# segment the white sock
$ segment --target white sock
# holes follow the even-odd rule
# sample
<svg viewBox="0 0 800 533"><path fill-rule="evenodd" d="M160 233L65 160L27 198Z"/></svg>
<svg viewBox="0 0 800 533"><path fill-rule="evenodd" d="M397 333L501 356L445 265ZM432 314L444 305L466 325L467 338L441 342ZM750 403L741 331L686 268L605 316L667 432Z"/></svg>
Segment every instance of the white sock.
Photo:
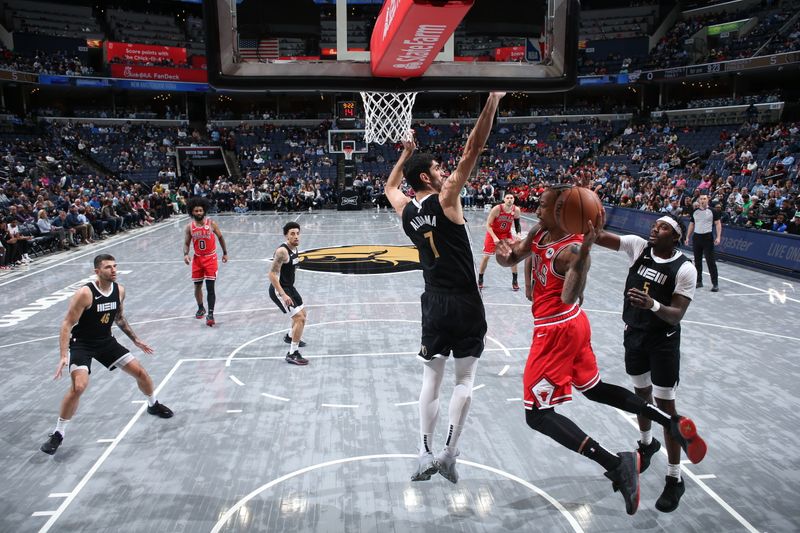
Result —
<svg viewBox="0 0 800 533"><path fill-rule="evenodd" d="M646 431L640 431L641 437L640 441L644 446L649 445L652 441L652 433L651 429Z"/></svg>
<svg viewBox="0 0 800 533"><path fill-rule="evenodd" d="M432 453L433 449L433 433L425 433L421 435L419 451L420 455Z"/></svg>
<svg viewBox="0 0 800 533"><path fill-rule="evenodd" d="M458 453L457 443L463 428L463 426L450 424L444 450L451 456L456 456Z"/></svg>
<svg viewBox="0 0 800 533"><path fill-rule="evenodd" d="M156 402L157 404L157 398L156 400L155 395L150 395L152 396L147 396L147 398L148 406L152 407Z"/></svg>
<svg viewBox="0 0 800 533"><path fill-rule="evenodd" d="M681 473L680 475L681 468L681 464L668 464L667 472L667 476L675 477L681 482Z"/></svg>
<svg viewBox="0 0 800 533"><path fill-rule="evenodd" d="M432 452L433 433L438 419L439 409L439 392L443 377L446 360L445 358L436 358L431 361L425 363L423 369L422 384L419 397L420 441L419 454Z"/></svg>
<svg viewBox="0 0 800 533"><path fill-rule="evenodd" d="M289 353L291 354L298 350L299 348L299 342L297 343L293 341L290 344L290 348Z"/></svg>
<svg viewBox="0 0 800 533"><path fill-rule="evenodd" d="M60 433L63 438L65 435L65 430L67 423L71 420L59 417L54 431Z"/></svg>
<svg viewBox="0 0 800 533"><path fill-rule="evenodd" d="M470 408L473 385L478 359L473 356L454 360L455 370L455 383L449 406L449 427L445 445L445 451L452 456L457 455L458 449L457 445Z"/></svg>

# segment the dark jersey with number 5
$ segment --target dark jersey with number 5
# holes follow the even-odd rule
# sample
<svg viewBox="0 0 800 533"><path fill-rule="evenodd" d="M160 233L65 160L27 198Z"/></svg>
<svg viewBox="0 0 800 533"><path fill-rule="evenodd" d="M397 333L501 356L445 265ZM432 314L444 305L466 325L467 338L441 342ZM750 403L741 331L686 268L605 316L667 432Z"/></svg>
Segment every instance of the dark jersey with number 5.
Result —
<svg viewBox="0 0 800 533"><path fill-rule="evenodd" d="M460 292L478 291L475 269L469 235L465 224L455 224L447 218L440 203L438 194L431 194L418 202L415 198L404 207L402 218L404 231L418 249L425 282L426 289Z"/></svg>
<svg viewBox="0 0 800 533"><path fill-rule="evenodd" d="M114 322L120 302L120 291L117 283L112 283L112 291L107 295L102 294L94 283L90 282L85 285L92 291L92 304L83 311L77 324L72 328L71 335L74 340L85 341L91 341L111 338L111 328Z"/></svg>

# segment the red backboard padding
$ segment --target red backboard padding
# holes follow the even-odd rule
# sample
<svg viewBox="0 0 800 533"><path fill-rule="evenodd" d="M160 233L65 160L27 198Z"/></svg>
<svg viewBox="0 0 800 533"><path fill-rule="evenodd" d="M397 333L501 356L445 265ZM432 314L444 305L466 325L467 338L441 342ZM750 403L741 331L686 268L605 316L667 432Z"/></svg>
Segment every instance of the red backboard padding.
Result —
<svg viewBox="0 0 800 533"><path fill-rule="evenodd" d="M371 37L371 68L373 76L406 79L420 76L425 72L472 6L475 0L387 0L384 4L375 24Z"/></svg>

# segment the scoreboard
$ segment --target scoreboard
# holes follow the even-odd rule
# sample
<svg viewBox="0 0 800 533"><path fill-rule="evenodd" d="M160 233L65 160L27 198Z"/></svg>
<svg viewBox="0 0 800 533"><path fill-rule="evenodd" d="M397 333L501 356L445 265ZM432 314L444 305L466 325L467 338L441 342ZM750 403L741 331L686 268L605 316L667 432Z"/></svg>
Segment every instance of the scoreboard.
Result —
<svg viewBox="0 0 800 533"><path fill-rule="evenodd" d="M343 100L338 102L338 118L343 119L357 119L357 111L356 102L352 100Z"/></svg>

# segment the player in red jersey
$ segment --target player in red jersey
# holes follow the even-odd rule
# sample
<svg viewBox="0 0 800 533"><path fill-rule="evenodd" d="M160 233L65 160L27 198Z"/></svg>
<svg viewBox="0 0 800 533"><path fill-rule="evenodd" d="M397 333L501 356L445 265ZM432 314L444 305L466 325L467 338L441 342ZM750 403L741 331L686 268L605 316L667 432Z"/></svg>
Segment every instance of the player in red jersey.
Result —
<svg viewBox="0 0 800 533"><path fill-rule="evenodd" d="M540 220L524 240L513 244L503 241L497 243L496 257L501 266L509 266L531 256L532 307L534 327L532 343L524 374L524 400L528 425L570 449L593 460L605 468L607 477L612 480L614 490L622 493L628 514L634 514L638 508L640 455L638 451L613 454L587 435L570 419L555 411L555 405L571 401L573 385L589 399L653 420L668 429L681 444L692 462L699 462L705 454L705 443L697 434L692 420L678 415L669 415L625 388L602 381L591 344L591 330L589 322L580 305L590 265L590 249L602 230L605 214L601 213L596 221L589 221L589 229L585 235L566 234L557 224L554 215L554 204L563 187L551 187L542 194L537 215Z"/></svg>
<svg viewBox="0 0 800 533"><path fill-rule="evenodd" d="M220 230L215 222L206 217L208 210L208 203L203 197L192 197L187 204L188 211L192 217L192 221L185 227L184 260L187 265L192 264L192 280L194 284L194 292L198 307L195 317L199 320L206 316L206 324L210 327L216 323L213 314L216 300L215 291L215 284L218 266L216 248L217 238L223 251L222 262L226 263L228 259L226 243ZM203 305L203 299L202 284L205 279L208 298L208 313ZM194 257L190 260L190 244L194 249Z"/></svg>
<svg viewBox="0 0 800 533"><path fill-rule="evenodd" d="M489 257L495 254L495 246L498 241L508 239L513 241L512 226L518 236L521 232L520 219L521 213L520 209L514 205L514 195L508 192L504 197L504 202L493 207L490 212L486 225L487 232L485 238L483 256L479 269L478 283L481 290L485 284L483 280ZM519 290L517 267L515 263L512 267L512 288L515 292Z"/></svg>

